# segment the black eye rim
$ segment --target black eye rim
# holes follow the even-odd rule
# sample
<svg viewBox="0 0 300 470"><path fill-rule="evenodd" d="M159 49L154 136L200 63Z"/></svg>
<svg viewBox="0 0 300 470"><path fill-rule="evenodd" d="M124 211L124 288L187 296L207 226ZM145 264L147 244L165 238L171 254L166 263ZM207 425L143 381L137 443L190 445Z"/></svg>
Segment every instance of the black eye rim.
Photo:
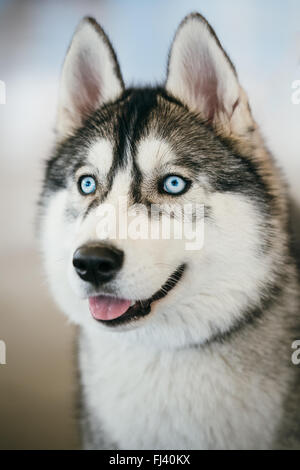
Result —
<svg viewBox="0 0 300 470"><path fill-rule="evenodd" d="M81 195L85 196L89 196L94 195L97 189L98 183L96 177L92 174L85 174L80 176L77 182L77 186L79 191ZM92 178L95 182L95 191L94 191L91 193L86 193L82 191L81 184L83 179L87 177Z"/></svg>
<svg viewBox="0 0 300 470"><path fill-rule="evenodd" d="M171 174L167 174L160 178L158 182L158 192L161 194L166 195L172 197L177 197L182 195L187 192L190 188L192 184L191 180L177 173L169 173ZM167 178L169 178L170 177L178 177L182 179L186 184L183 190L177 193L173 193L173 194L166 191L165 191L164 187L164 183Z"/></svg>

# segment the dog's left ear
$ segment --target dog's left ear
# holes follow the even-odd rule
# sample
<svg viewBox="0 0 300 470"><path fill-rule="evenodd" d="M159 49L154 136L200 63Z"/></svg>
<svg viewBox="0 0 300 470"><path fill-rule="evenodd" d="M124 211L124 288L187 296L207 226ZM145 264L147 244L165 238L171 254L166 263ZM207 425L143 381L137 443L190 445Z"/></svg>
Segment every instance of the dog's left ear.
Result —
<svg viewBox="0 0 300 470"><path fill-rule="evenodd" d="M239 84L235 69L222 47L212 28L200 14L193 13L183 20L178 29L169 55L168 74L166 84L166 89L204 119L212 124L222 133L244 135L254 124L246 96Z"/></svg>
<svg viewBox="0 0 300 470"><path fill-rule="evenodd" d="M75 32L64 62L61 79L56 130L58 135L58 139L61 140L70 135L83 124L84 120L96 110L104 104L114 100L122 93L124 86L116 56L107 36L94 19L90 18L84 18L78 26Z"/></svg>

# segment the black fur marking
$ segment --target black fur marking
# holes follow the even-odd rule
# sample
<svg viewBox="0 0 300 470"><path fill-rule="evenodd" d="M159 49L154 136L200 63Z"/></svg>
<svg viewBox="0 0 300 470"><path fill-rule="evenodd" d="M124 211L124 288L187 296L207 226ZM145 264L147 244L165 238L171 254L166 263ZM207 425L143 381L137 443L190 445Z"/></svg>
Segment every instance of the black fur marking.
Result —
<svg viewBox="0 0 300 470"><path fill-rule="evenodd" d="M84 219L88 216L91 211L97 207L98 207L99 203L100 203L99 198L94 198L96 199L93 199L91 203L90 203L83 216L83 220Z"/></svg>
<svg viewBox="0 0 300 470"><path fill-rule="evenodd" d="M130 322L138 320L139 318L147 316L151 311L151 306L153 302L160 300L163 298L175 287L182 277L186 266L183 264L172 274L164 284L159 291L158 291L150 298L146 300L138 301L131 307L121 316L113 320L96 320L110 327L113 327L130 323Z"/></svg>
<svg viewBox="0 0 300 470"><path fill-rule="evenodd" d="M258 321L262 321L266 312L271 310L273 306L277 303L285 289L289 281L282 273L272 284L267 284L261 291L260 299L256 306L249 307L243 314L241 318L234 323L227 331L223 332L218 331L202 344L199 345L195 344L189 346L192 348L204 348L215 343L224 344L229 342L242 332L247 330L249 328L256 327Z"/></svg>
<svg viewBox="0 0 300 470"><path fill-rule="evenodd" d="M101 200L109 193L116 173L129 164L132 172L132 184L130 190L130 195L133 202L141 202L147 198L141 194L141 184L143 180L142 169L138 167L135 159L138 142L150 133L167 141L175 155L175 164L180 165L190 172L192 180L204 175L208 180L212 191L240 193L259 203L267 220L269 216L273 198L264 180L260 174L258 164L246 157L239 155L230 141L218 136L210 126L193 113L189 112L187 108L163 89L159 88L127 89L117 101L105 105L95 112L75 134L57 147L53 156L47 163L42 200L44 195L67 187L67 183L76 170L85 164L90 146L100 138L105 138L112 142L114 153L113 162L107 177L106 191Z"/></svg>

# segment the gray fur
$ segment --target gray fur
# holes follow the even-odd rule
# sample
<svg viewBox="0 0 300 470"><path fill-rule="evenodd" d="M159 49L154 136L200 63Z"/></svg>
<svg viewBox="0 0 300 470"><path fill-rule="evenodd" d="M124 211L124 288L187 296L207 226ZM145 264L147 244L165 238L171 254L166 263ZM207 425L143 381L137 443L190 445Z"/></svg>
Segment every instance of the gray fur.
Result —
<svg viewBox="0 0 300 470"><path fill-rule="evenodd" d="M242 90L238 99L232 103L232 114L227 117L225 107L216 98L208 118L203 110L191 109L189 103L162 87L125 89L114 101L104 103L86 117L83 124L57 143L54 153L47 163L41 201L41 235L50 283L59 303L70 317L77 306L66 292L65 301L60 290L66 277L63 270L61 280L51 254L57 247L55 216L51 204L66 194L62 215L57 218L57 229L62 234L78 220L91 220L98 206L111 198L119 174L127 172L130 182L128 193L132 203L158 203L165 199L157 189L159 180L166 170L161 163L146 177L139 159L140 145L151 136L167 144L173 156L173 164L184 171L199 190L199 198L207 198L205 217L210 230L220 230L220 222L216 200L226 201L224 207L236 209L239 200L247 214L242 211L236 215L241 233L252 234L249 220L254 222L256 230L252 247L253 265L244 265L242 274L253 270L252 277L258 276L256 287L248 294L247 287L252 278L233 282L230 288L230 268L221 290L202 292L203 282L189 305L189 298L199 277L203 281L203 267L199 259L198 270L188 279L189 267L193 265L193 259L188 260L186 272L173 291L185 285L184 292L173 309L168 309L168 294L164 300L167 310L152 313L135 331L103 332L96 323L86 323L87 305L79 299L75 322L80 325L79 362L83 405L82 418L85 448L170 448L174 445L181 449L300 448L300 369L291 362L293 340L300 339L299 282L289 225L289 199L285 184L273 158L266 148ZM85 205L75 197L77 171L88 163L90 147L102 137L112 146L112 161L109 170L96 195ZM235 80L236 72L211 28L199 14L193 14L184 20L175 37L172 52L182 28L198 23L222 52ZM114 71L123 85L116 57L105 34L92 20L88 20L109 48L111 61L115 61ZM220 307L215 318L213 313L201 323L205 302L212 298L212 313L216 301ZM237 109L246 125L237 129L232 121ZM103 291L118 294L116 284L112 283ZM243 307L235 308L244 297L248 302ZM209 273L212 261L205 265ZM232 307L227 317L227 303ZM224 121L232 127L225 130ZM236 295L236 304L230 301Z"/></svg>

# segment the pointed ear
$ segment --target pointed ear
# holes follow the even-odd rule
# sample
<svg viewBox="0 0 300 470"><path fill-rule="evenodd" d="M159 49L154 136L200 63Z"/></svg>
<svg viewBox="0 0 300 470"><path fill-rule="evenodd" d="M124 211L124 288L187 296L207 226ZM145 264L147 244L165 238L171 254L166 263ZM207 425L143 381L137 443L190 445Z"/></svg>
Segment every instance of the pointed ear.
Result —
<svg viewBox="0 0 300 470"><path fill-rule="evenodd" d="M105 103L115 100L123 91L124 85L115 53L107 37L101 27L91 18L84 18L80 23L75 32L64 62L61 79L58 108L58 112L56 129L58 134L58 138L62 139L70 135L83 124L84 120L93 112Z"/></svg>
<svg viewBox="0 0 300 470"><path fill-rule="evenodd" d="M235 69L220 43L212 28L200 14L194 13L185 18L178 28L169 56L168 73L166 84L166 90L179 99L193 111L197 112L206 120L211 123L225 134L231 133L242 134L254 124L246 96L239 84Z"/></svg>

